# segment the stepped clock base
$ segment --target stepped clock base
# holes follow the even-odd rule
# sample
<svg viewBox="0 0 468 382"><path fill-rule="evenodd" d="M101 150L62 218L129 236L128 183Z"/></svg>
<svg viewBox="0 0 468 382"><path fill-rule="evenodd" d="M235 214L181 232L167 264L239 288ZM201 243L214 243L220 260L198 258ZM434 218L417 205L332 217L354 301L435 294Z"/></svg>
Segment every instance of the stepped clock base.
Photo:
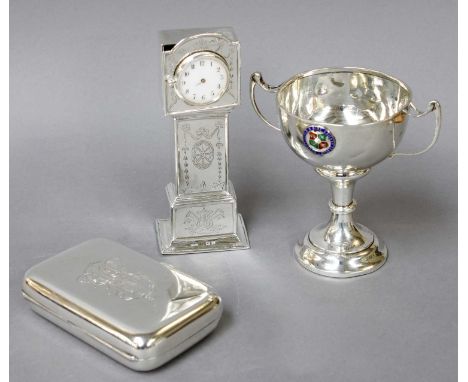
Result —
<svg viewBox="0 0 468 382"><path fill-rule="evenodd" d="M214 235L173 240L171 230L171 223L169 219L156 219L155 226L159 248L163 255L178 254L200 253L205 252L222 251L246 249L250 248L249 242L244 222L241 214L237 214L237 223L236 234Z"/></svg>

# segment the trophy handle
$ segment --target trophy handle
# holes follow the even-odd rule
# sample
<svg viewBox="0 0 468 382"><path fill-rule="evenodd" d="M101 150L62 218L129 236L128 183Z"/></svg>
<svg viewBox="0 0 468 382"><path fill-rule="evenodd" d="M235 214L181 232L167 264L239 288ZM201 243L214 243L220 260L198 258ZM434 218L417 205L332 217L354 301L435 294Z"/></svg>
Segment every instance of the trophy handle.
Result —
<svg viewBox="0 0 468 382"><path fill-rule="evenodd" d="M252 105L255 111L260 118L270 127L278 131L281 131L281 129L275 126L267 120L259 109L255 98L255 94L254 90L256 85L258 85L266 91L268 92L275 93L279 90L279 86L271 86L264 81L262 76L260 72L255 72L251 75L250 88L250 97Z"/></svg>
<svg viewBox="0 0 468 382"><path fill-rule="evenodd" d="M395 152L390 155L390 157L399 156L414 156L422 154L426 152L432 148L438 139L440 133L441 125L441 106L439 102L435 100L429 102L427 110L423 112L417 109L411 101L409 108L413 110L415 114L409 114L416 118L422 117L432 112L435 112L435 120L436 124L433 138L430 144L424 149L420 151L412 153L401 153ZM394 150L395 148L395 139L394 141Z"/></svg>

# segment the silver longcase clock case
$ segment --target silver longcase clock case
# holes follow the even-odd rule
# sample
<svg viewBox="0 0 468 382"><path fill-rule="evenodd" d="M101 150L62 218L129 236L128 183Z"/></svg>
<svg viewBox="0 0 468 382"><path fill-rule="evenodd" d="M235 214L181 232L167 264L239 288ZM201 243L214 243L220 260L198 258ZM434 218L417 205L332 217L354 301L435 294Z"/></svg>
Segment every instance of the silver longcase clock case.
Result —
<svg viewBox="0 0 468 382"><path fill-rule="evenodd" d="M213 28L164 31L160 33L162 54L162 83L165 115L174 118L176 181L165 186L170 208L170 219L156 219L156 228L159 246L162 254L176 254L245 249L249 248L249 242L245 226L241 215L237 213L237 202L233 184L229 181L228 162L228 121L231 110L240 103L240 68L239 43L232 28Z"/></svg>

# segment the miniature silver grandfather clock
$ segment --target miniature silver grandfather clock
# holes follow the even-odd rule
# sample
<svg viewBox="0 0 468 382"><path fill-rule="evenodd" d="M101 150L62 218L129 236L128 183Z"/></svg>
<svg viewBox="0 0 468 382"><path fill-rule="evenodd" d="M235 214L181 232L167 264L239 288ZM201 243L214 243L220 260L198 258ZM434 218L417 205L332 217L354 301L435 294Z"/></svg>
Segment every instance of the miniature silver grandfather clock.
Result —
<svg viewBox="0 0 468 382"><path fill-rule="evenodd" d="M249 241L242 217L237 212L236 198L233 186L228 177L228 119L230 111L240 103L240 68L239 43L232 28L173 30L161 32L163 92L165 114L174 118L176 161L176 182L167 185L166 191L171 211L170 219L160 219L155 222L160 250L164 254L174 254L243 249L249 248Z"/></svg>

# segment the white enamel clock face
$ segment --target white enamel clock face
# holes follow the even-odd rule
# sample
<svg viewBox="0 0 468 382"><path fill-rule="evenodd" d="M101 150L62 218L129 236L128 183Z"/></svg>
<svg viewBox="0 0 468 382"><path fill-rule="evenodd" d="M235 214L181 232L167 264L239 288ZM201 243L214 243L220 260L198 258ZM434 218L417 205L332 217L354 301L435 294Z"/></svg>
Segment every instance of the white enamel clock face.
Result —
<svg viewBox="0 0 468 382"><path fill-rule="evenodd" d="M194 105L207 105L215 102L221 98L228 88L228 83L229 69L224 59L219 55L212 52L198 52L190 55L180 62L175 72L176 88L177 94L187 103Z"/></svg>

